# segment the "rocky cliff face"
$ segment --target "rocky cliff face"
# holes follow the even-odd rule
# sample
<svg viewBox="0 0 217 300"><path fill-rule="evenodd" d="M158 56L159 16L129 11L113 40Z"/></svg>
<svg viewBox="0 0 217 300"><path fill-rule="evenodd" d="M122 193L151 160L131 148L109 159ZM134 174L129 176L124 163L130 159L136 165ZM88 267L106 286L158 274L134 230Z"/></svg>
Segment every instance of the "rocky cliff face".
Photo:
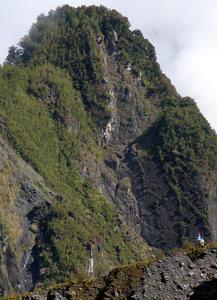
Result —
<svg viewBox="0 0 217 300"><path fill-rule="evenodd" d="M154 48L142 35L139 30L131 31L128 20L115 11L100 7L82 7L77 9L64 5L46 16L41 15L28 34L21 41L19 47L11 47L5 64L0 71L0 114L1 120L0 133L3 138L32 171L27 180L25 173L12 173L18 187L15 191L4 181L4 187L13 199L12 209L3 204L1 221L3 258L2 285L13 288L26 280L25 289L39 282L52 283L75 277L86 277L88 268L88 261L94 257L94 273L97 277L117 265L137 261L149 255L147 244L164 249L180 246L185 240L193 240L199 231L208 239L215 239L217 230L216 178L217 166L217 137L201 114L192 99L180 97L157 63ZM6 233L4 226L11 226L7 216L11 210L19 230L17 242L13 245L13 232ZM17 272L6 266L8 254L15 257L9 261L15 262ZM14 249L13 255L3 252L10 248ZM29 276L25 275L27 264Z"/></svg>
<svg viewBox="0 0 217 300"><path fill-rule="evenodd" d="M1 259L0 278L1 294L18 289L27 290L32 288L37 278L37 259L35 251L35 246L39 229L37 221L33 221L32 216L35 210L40 207L43 211L44 207L49 207L54 197L54 193L48 189L42 177L38 174L27 164L21 159L14 152L5 142L1 140L0 145L1 177L1 193L0 197L1 213L1 227L0 248Z"/></svg>

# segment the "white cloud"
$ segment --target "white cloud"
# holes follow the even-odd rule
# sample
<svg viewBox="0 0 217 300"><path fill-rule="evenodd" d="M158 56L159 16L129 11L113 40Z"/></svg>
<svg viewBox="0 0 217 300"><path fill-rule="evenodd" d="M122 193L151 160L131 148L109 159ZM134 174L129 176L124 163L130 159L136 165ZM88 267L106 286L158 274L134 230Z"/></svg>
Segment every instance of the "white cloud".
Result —
<svg viewBox="0 0 217 300"><path fill-rule="evenodd" d="M17 1L11 0L1 0L0 5L0 35L1 43L0 56L1 62L6 55L8 46L17 43L22 36L26 34L31 25L40 13L45 13L59 5L67 3L73 6L96 4L97 5L101 4L118 10L128 17L133 27L141 29L146 37L153 43L156 48L158 59L164 72L167 74L182 95L188 95L195 98L201 110L205 115L213 127L217 130L217 119L215 115L217 111L217 85L215 81L215 76L217 68L217 20L216 16L217 8L217 0L211 0L124 0L83 0L72 1L48 0L21 0Z"/></svg>

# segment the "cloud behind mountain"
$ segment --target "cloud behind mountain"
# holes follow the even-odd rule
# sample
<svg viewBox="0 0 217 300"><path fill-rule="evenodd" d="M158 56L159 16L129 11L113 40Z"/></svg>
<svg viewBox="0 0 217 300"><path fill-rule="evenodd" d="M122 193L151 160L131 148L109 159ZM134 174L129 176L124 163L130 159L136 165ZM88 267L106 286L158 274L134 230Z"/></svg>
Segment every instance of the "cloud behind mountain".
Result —
<svg viewBox="0 0 217 300"><path fill-rule="evenodd" d="M47 13L50 9L54 9L59 5L68 4L73 6L88 5L94 4L99 5L101 4L111 8L115 8L128 17L133 28L137 28L141 29L144 35L153 43L156 48L158 60L163 70L172 81L181 95L187 95L193 97L197 102L199 107L210 123L213 128L217 129L217 120L216 116L217 108L217 86L215 76L217 68L217 20L216 16L217 8L217 2L214 0L181 0L133 0L106 0L96 1L88 0L84 1L80 0L75 1L47 0L30 1L24 0L15 1L11 0L2 0L0 4L0 17L1 21L0 32L1 40L0 61L3 62L7 54L7 50L9 46L18 42L21 37L25 35L32 24L40 13Z"/></svg>

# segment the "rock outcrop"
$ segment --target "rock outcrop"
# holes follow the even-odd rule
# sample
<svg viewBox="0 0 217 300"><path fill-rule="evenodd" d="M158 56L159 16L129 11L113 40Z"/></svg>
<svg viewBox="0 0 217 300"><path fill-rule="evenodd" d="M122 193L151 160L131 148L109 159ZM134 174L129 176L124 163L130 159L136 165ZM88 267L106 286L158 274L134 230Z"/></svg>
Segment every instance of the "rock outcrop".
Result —
<svg viewBox="0 0 217 300"><path fill-rule="evenodd" d="M145 267L144 265L130 266L127 268L113 270L109 275L102 280L98 280L92 283L88 282L78 284L72 283L45 290L39 290L23 297L22 299L29 300L67 299L111 299L152 300L172 300L176 299L182 300L186 299L193 300L213 300L217 298L217 250L213 249L208 251L200 251L196 254L191 253L190 257L183 252L181 252L176 255L163 258L158 262Z"/></svg>
<svg viewBox="0 0 217 300"><path fill-rule="evenodd" d="M37 238L39 230L37 220L32 218L35 210L39 208L43 210L50 205L53 201L55 194L47 187L45 182L42 177L17 155L6 142L0 139L0 176L1 180L0 184L1 188L0 195L0 255L1 259L0 274L0 294L6 294L15 290L28 290L32 288L37 280L38 274L37 263L38 263L35 251Z"/></svg>

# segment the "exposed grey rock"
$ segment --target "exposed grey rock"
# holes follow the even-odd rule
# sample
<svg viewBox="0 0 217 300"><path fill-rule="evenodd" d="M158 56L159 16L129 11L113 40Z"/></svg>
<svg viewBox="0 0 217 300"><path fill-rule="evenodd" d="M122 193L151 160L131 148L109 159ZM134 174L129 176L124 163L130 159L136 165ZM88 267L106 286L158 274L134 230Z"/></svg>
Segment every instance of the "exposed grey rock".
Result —
<svg viewBox="0 0 217 300"><path fill-rule="evenodd" d="M189 269L194 269L195 265L193 263L189 263L188 265Z"/></svg>
<svg viewBox="0 0 217 300"><path fill-rule="evenodd" d="M175 300L173 299L182 300L186 299L195 300L212 300L217 299L217 285L216 274L211 266L212 264L217 263L217 259L215 252L209 251L205 255L201 255L201 258L196 258L193 263L191 259L182 252L179 253L174 257L169 256L162 260L147 267L141 266L142 276L138 277L138 282L134 283L134 287L130 287L131 282L130 277L132 274L125 272L120 275L114 270L105 278L105 282L101 287L97 281L92 285L82 284L73 286L67 285L61 288L44 291L39 291L33 292L31 296L23 298L27 300L39 299L37 300L52 299L86 299L90 300L97 299L118 299L141 300ZM189 272L189 265L194 265L194 276L192 271ZM181 268L177 267L177 262L183 266ZM192 272L192 276L188 276L190 272ZM200 278L202 273L204 278ZM45 297L46 293L49 297Z"/></svg>
<svg viewBox="0 0 217 300"><path fill-rule="evenodd" d="M46 188L44 181L40 175L36 172L18 156L15 153L4 141L0 140L0 163L3 167L2 173L1 175L4 180L4 190L6 190L5 195L1 193L1 196L10 199L11 203L9 207L5 206L4 209L8 215L0 216L0 223L5 222L4 218L10 218L6 219L7 225L11 230L17 232L16 239L12 242L6 235L1 238L0 244L2 252L1 255L0 280L0 295L3 295L13 291L30 290L34 285L34 277L33 270L31 267L35 260L34 252L34 248L37 235L37 224L33 225L33 221L31 217L36 207L48 203L49 199L51 200L53 196L50 190ZM7 181L8 183L8 191L7 188Z"/></svg>

